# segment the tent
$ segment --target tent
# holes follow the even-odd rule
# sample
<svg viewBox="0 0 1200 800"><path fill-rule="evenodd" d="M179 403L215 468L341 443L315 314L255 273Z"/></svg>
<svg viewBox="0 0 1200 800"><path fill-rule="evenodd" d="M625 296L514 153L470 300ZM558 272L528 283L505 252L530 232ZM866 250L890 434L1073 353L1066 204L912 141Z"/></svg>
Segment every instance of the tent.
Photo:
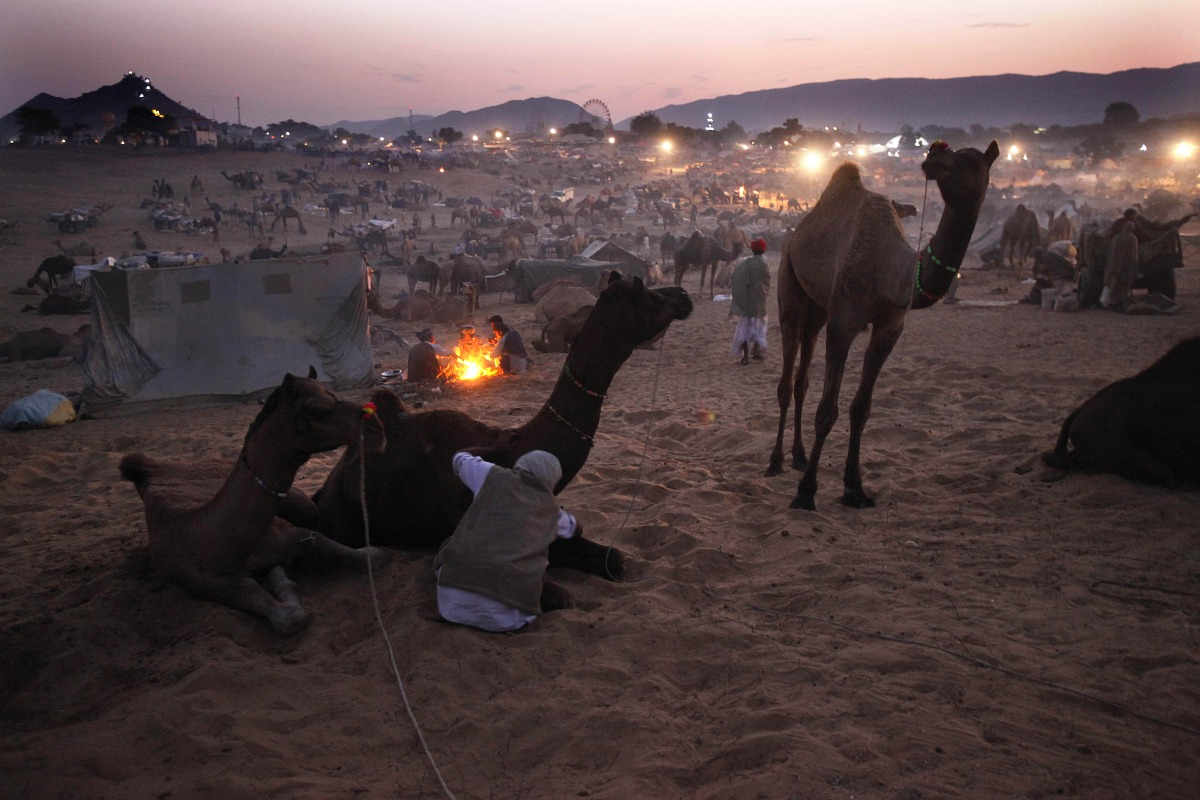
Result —
<svg viewBox="0 0 1200 800"><path fill-rule="evenodd" d="M277 386L286 372L306 375L311 364L336 390L367 386L375 381L366 307L366 272L359 254L336 254L328 256L280 260L260 260L189 267L100 272L92 273L92 342L84 364L83 404L91 410L123 402L201 395L247 396Z"/></svg>
<svg viewBox="0 0 1200 800"><path fill-rule="evenodd" d="M603 273L607 270L617 270L625 274L646 279L646 271L644 264L640 271L625 264L591 260L578 256L567 259L517 259L508 272L514 279L514 297L517 302L532 302L533 293L539 286L557 279L565 279L589 288L597 286Z"/></svg>
<svg viewBox="0 0 1200 800"><path fill-rule="evenodd" d="M597 240L592 242L579 254L583 257L594 260L622 264L620 269L623 274L636 275L644 278L647 273L648 266L647 261L626 249L615 242L606 240Z"/></svg>

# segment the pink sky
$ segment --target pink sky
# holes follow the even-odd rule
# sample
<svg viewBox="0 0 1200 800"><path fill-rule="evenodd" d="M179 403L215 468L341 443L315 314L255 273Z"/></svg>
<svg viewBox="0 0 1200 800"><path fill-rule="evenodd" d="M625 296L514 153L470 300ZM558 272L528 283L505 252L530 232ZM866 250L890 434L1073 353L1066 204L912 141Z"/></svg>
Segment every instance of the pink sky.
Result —
<svg viewBox="0 0 1200 800"><path fill-rule="evenodd" d="M1039 75L1062 71L1106 73L1138 67L1169 67L1200 60L1200 2L1180 0L1150 3L1023 0L929 4L869 1L809 9L793 0L757 0L742 4L670 0L605 0L589 4L555 1L402 3L391 0L286 0L179 2L175 0L16 0L6 5L0 32L0 115L14 109L41 91L68 98L117 81L129 70L145 76L174 100L222 120L236 120L235 96L241 95L242 122L256 126L289 118L321 124L419 114L465 111L534 96L606 101L615 122L649 109L720 95L847 78L954 77L1008 73Z"/></svg>

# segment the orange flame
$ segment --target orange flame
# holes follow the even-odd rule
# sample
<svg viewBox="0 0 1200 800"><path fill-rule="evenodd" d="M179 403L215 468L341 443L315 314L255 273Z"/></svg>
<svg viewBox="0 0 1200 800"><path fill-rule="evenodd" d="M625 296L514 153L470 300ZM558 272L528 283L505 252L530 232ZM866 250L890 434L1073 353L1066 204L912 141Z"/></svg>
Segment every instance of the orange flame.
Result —
<svg viewBox="0 0 1200 800"><path fill-rule="evenodd" d="M494 343L486 342L474 335L463 335L453 350L454 355L442 369L442 376L449 381L473 381L502 374L499 363L491 359L490 354Z"/></svg>

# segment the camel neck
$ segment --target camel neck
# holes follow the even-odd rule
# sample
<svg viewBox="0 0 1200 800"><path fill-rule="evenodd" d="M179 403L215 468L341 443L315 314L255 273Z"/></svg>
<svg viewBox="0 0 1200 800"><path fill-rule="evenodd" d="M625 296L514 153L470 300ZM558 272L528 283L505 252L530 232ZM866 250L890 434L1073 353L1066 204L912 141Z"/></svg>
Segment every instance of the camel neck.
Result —
<svg viewBox="0 0 1200 800"><path fill-rule="evenodd" d="M917 255L915 275L911 308L926 308L941 300L949 291L967 252L979 209L978 204L966 214L947 205L935 232L928 245L920 250Z"/></svg>

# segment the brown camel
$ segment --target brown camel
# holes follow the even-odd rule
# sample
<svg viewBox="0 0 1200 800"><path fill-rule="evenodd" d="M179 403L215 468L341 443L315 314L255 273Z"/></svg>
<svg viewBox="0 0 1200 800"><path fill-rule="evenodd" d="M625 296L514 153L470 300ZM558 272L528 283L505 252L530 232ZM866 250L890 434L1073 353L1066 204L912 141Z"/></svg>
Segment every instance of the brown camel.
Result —
<svg viewBox="0 0 1200 800"><path fill-rule="evenodd" d="M1136 375L1109 384L1086 401L1067 417L1053 451L1042 454L1043 461L1049 466L1060 469L1075 468L1086 471L1116 474L1128 479L1172 487L1182 484L1200 484L1200 360L1200 337L1193 337L1177 344L1155 363ZM1068 451L1069 442L1074 445L1074 451Z"/></svg>
<svg viewBox="0 0 1200 800"><path fill-rule="evenodd" d="M837 169L811 212L797 226L784 250L778 274L778 301L784 365L776 393L780 411L777 437L766 474L775 475L782 471L784 435L790 398L795 395L796 413L791 466L805 471L790 507L813 510L822 447L837 418L839 393L848 353L857 333L871 326L859 388L850 406L851 431L845 469L843 503L860 509L875 503L862 488L859 450L876 380L902 331L907 310L930 307L948 292L968 247L988 184L990 167L1000 152L994 140L984 153L970 147L956 152L940 141L933 145L921 167L926 177L937 184L946 207L933 238L919 256L908 243L890 200L864 188L857 165L846 163ZM805 457L800 420L816 338L823 327L827 327L825 381L815 420L816 434L811 457ZM798 350L801 363L793 384L792 371Z"/></svg>
<svg viewBox="0 0 1200 800"><path fill-rule="evenodd" d="M675 257L675 287L681 287L683 276L689 266L698 266L700 270L700 287L698 296L702 297L705 272L709 272L710 298L714 293L713 286L718 265L722 261L731 261L736 257L733 252L722 248L712 237L704 235L699 231L695 231L677 249Z"/></svg>
<svg viewBox="0 0 1200 800"><path fill-rule="evenodd" d="M408 548L435 548L451 534L473 497L452 472L451 459L456 452L466 449L508 468L523 454L539 448L558 457L564 474L554 491L562 491L582 468L592 448L606 393L618 370L639 344L665 331L672 321L689 317L693 303L684 291L672 288L648 290L640 279L614 276L580 334L545 405L521 428L498 428L476 420L459 411L446 409L412 412L394 393L381 388L372 395L389 441L382 455L365 454L365 496L372 543ZM363 515L360 503L358 448L352 446L335 466L307 512L292 519L294 523L322 531L345 544L363 543ZM550 549L550 565L571 567L617 579L623 574L623 556L616 550L578 536L557 541Z"/></svg>
<svg viewBox="0 0 1200 800"><path fill-rule="evenodd" d="M582 330L594 306L589 304L578 309L573 313L553 320L543 327L541 338L532 343L535 350L542 353L568 353Z"/></svg>
<svg viewBox="0 0 1200 800"><path fill-rule="evenodd" d="M408 286L409 295L414 294L418 283L426 281L429 285L429 290L431 294L436 292L440 272L440 268L437 262L427 259L421 254L407 269Z"/></svg>
<svg viewBox="0 0 1200 800"><path fill-rule="evenodd" d="M97 257L97 252L95 246L90 244L85 241L81 241L68 247L64 245L61 239L55 239L51 243L57 247L62 254L72 258L79 257L89 257L94 263Z"/></svg>
<svg viewBox="0 0 1200 800"><path fill-rule="evenodd" d="M1001 251L1002 259L1006 255L1010 267L1019 272L1024 267L1026 259L1034 248L1038 247L1041 242L1040 228L1034 212L1019 204L1003 225L1001 240ZM1014 263L1014 253L1018 259Z"/></svg>
<svg viewBox="0 0 1200 800"><path fill-rule="evenodd" d="M288 245L284 244L278 251L272 251L268 245L262 244L257 244L250 252L248 256L250 260L262 260L282 257L288 249Z"/></svg>
<svg viewBox="0 0 1200 800"><path fill-rule="evenodd" d="M18 332L11 338L0 345L0 361L27 361L40 360L62 356L71 356L78 360L82 355L86 342L90 338L91 326L86 324L81 326L74 334L62 334L47 326L38 330Z"/></svg>
<svg viewBox="0 0 1200 800"><path fill-rule="evenodd" d="M295 219L298 226L298 230L301 235L308 235L299 212L293 207L289 205L285 205L275 213L275 217L270 226L269 230L273 231L279 222L283 221L283 229L285 233L288 231L288 219Z"/></svg>
<svg viewBox="0 0 1200 800"><path fill-rule="evenodd" d="M387 554L375 548L351 549L309 529L294 526L278 516L289 501L293 479L312 454L360 442L368 452L382 452L384 445L383 425L360 404L340 400L316 381L313 369L307 379L288 374L270 396L248 429L241 452L230 473L228 464L181 464L156 461L141 453L125 455L120 464L121 476L133 483L144 503L151 560L168 578L197 596L263 617L278 634L291 635L304 628L311 621L283 567L301 555L362 570L385 563ZM223 485L219 484L221 473L228 473ZM308 501L296 493L301 504Z"/></svg>
<svg viewBox="0 0 1200 800"><path fill-rule="evenodd" d="M473 207L465 206L459 206L452 209L451 216L451 228L456 227L457 220L462 220L464 229L472 225L474 221Z"/></svg>
<svg viewBox="0 0 1200 800"><path fill-rule="evenodd" d="M453 294L459 293L463 284L469 282L483 287L487 273L485 263L481 257L459 253L440 265L437 294L445 294L448 290Z"/></svg>
<svg viewBox="0 0 1200 800"><path fill-rule="evenodd" d="M502 260L528 257L523 239L521 235L515 232L505 236L502 243Z"/></svg>
<svg viewBox="0 0 1200 800"><path fill-rule="evenodd" d="M1057 215L1054 210L1048 210L1048 222L1047 226L1049 242L1064 241L1071 241L1073 234L1073 224L1065 211Z"/></svg>

